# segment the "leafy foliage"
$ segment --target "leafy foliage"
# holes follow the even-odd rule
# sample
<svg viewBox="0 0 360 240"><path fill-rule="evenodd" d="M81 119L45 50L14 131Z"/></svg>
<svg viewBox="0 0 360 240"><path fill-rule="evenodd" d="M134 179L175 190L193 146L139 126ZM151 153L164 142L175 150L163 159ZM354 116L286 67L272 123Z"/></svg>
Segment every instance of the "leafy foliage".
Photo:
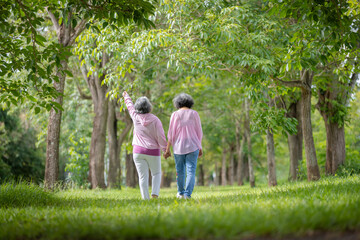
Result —
<svg viewBox="0 0 360 240"><path fill-rule="evenodd" d="M76 31L80 31L82 22L87 21L87 28L91 26L90 18L94 22L99 19L104 20L104 24L114 27L128 24L134 22L139 25L143 25L148 28L154 25L148 18L154 11L153 5L147 1L141 0L134 2L96 0L92 2L67 0L57 1L52 0L22 1L10 1L6 0L1 3L0 25L1 29L0 64L0 102L8 106L22 104L25 100L29 100L33 103L30 108L35 108L36 113L40 113L40 106L48 110L52 108L62 110L62 106L51 99L60 96L51 83L59 81L55 71L62 68L62 61L66 61L71 54L67 45L56 43L49 30L50 26L47 21L45 10L50 10L58 20L58 25L69 27ZM65 68L60 74L72 74ZM23 72L21 76L16 73ZM92 27L97 29L96 25Z"/></svg>
<svg viewBox="0 0 360 240"><path fill-rule="evenodd" d="M0 110L0 137L1 141L0 154L0 163L1 167L0 174L0 182L2 182L8 178L22 179L31 180L35 182L39 182L43 179L44 169L44 162L40 150L36 148L34 140L35 130L30 128L27 129L22 126L18 116L9 114L8 111Z"/></svg>
<svg viewBox="0 0 360 240"><path fill-rule="evenodd" d="M86 186L88 185L87 181L89 168L89 155L88 157L89 149L89 141L84 137L77 140L73 134L69 138L70 143L71 141L71 146L68 150L69 156L70 156L66 165L65 169L68 173L68 179L74 183L79 186Z"/></svg>

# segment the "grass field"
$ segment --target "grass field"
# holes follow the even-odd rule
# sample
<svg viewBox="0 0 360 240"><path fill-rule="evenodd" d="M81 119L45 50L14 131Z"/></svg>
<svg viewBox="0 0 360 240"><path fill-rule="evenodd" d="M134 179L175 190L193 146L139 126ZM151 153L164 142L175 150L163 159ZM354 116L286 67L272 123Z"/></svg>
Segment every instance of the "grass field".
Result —
<svg viewBox="0 0 360 240"><path fill-rule="evenodd" d="M247 186L239 187L195 187L192 200L176 200L176 189L162 189L160 199L148 201L141 200L139 189L107 190L70 190L48 193L36 186L23 183L17 185L10 183L2 185L0 189L0 239L210 239L250 239L267 238L306 239L312 236L349 236L359 240L360 220L360 175L344 178L325 178L317 182L310 183L306 182L290 183L273 188L262 186L252 189Z"/></svg>

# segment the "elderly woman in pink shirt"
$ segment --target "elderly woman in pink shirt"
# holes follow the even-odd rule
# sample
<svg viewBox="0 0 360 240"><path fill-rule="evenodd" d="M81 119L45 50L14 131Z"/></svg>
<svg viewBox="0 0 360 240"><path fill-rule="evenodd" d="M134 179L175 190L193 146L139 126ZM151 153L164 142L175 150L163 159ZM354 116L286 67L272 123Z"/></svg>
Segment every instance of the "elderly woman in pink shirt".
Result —
<svg viewBox="0 0 360 240"><path fill-rule="evenodd" d="M178 191L177 196L178 198L189 199L193 191L195 183L195 176L198 157L202 156L202 147L201 143L203 134L199 115L196 111L191 109L194 103L193 99L189 94L181 93L174 98L173 101L174 105L178 110L172 113L170 123L168 134L168 143L164 157L166 158L170 156L170 147L172 144L175 161L177 176L177 183Z"/></svg>
<svg viewBox="0 0 360 240"><path fill-rule="evenodd" d="M133 140L132 144L133 146L133 157L139 177L139 181L140 191L143 199L150 199L149 194L149 169L150 167L152 178L152 197L156 199L159 195L161 179L161 150L165 151L167 144L162 124L158 117L150 113L153 107L147 97L140 97L134 104L125 90L123 93L124 100L134 125Z"/></svg>

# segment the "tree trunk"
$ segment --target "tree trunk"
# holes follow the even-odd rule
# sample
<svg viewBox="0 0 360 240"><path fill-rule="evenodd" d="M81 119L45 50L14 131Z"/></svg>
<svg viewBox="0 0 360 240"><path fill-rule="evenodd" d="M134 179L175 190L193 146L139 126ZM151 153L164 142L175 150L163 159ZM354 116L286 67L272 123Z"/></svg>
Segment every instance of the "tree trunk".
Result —
<svg viewBox="0 0 360 240"><path fill-rule="evenodd" d="M222 138L222 144L223 148L222 155L222 160L221 177L221 184L222 186L226 186L227 185L226 172L227 166L226 161L227 149L225 147L225 138Z"/></svg>
<svg viewBox="0 0 360 240"><path fill-rule="evenodd" d="M299 165L301 164L303 156L302 157L303 136L302 132L301 115L301 102L302 101L298 100L296 101L291 103L291 104L288 110L288 117L295 118L296 118L298 122L297 129L297 134L292 135L288 134L288 143L290 159L289 180L290 181L294 181L298 179Z"/></svg>
<svg viewBox="0 0 360 240"><path fill-rule="evenodd" d="M62 111L60 110L55 111L53 107L50 111L47 135L46 161L45 168L45 187L49 189L53 189L54 185L58 179L59 169L59 149L60 139L61 121ZM59 82L54 81L54 87L60 94L56 99L52 99L52 101L59 103L62 107L63 103L63 97L65 84L66 74L62 71L67 70L68 64L67 66L67 61L61 61L62 68L58 68L56 74L59 79Z"/></svg>
<svg viewBox="0 0 360 240"><path fill-rule="evenodd" d="M230 158L229 156L230 160L229 163L228 174L229 184L232 185L234 184L234 148L232 145L230 148Z"/></svg>
<svg viewBox="0 0 360 240"><path fill-rule="evenodd" d="M250 103L248 99L246 97L245 99L245 110L246 114L245 127L245 132L247 141L248 153L248 158L249 174L250 187L255 187L255 179L253 167L252 158L252 151L251 140L250 121Z"/></svg>
<svg viewBox="0 0 360 240"><path fill-rule="evenodd" d="M215 161L215 175L214 184L217 186L221 185L220 184L220 174L221 176L220 171L218 165L218 161Z"/></svg>
<svg viewBox="0 0 360 240"><path fill-rule="evenodd" d="M302 127L305 146L305 152L307 164L307 169L308 181L318 180L320 178L320 174L317 159L312 130L311 119L311 86L313 78L313 73L309 73L311 72L307 70L301 72L301 79L304 84L304 88L301 88L302 92Z"/></svg>
<svg viewBox="0 0 360 240"><path fill-rule="evenodd" d="M249 171L249 162L247 156L249 155L246 155L246 159L244 156L244 169L243 173L245 181L249 181L250 180Z"/></svg>
<svg viewBox="0 0 360 240"><path fill-rule="evenodd" d="M236 148L238 160L237 167L237 182L239 186L245 185L244 184L243 182L244 178L244 153L243 149L245 142L245 138L244 134L240 143L240 136L241 132L240 129L240 124L241 123L237 122L236 127Z"/></svg>
<svg viewBox="0 0 360 240"><path fill-rule="evenodd" d="M104 157L106 146L106 132L108 112L108 101L107 97L102 99L97 99L99 100L96 104L94 101L94 108L95 116L93 122L93 128L91 140L90 151L90 160L89 167L91 188L94 189L98 187L102 188L106 187L105 183L104 174Z"/></svg>
<svg viewBox="0 0 360 240"><path fill-rule="evenodd" d="M346 85L338 80L335 76L331 76L333 80L327 85L325 90L320 88L319 89L318 94L319 98L316 106L322 116L325 123L326 133L327 137L326 152L326 163L325 167L326 173L334 175L337 170L339 165L344 164L346 159L345 133L344 126L344 119L345 115L342 116L340 112L342 109L333 104L335 103L340 106L343 106L347 104L351 92L354 87L358 77L358 74L352 74L349 83Z"/></svg>
<svg viewBox="0 0 360 240"><path fill-rule="evenodd" d="M117 183L118 181L121 185L122 180L121 163L121 153L122 145L125 140L125 139L132 127L133 122L128 113L129 112L123 111L122 113L119 112L115 115L117 115L117 119L125 123L125 126L120 135L117 141L117 147L119 162L119 167L117 175Z"/></svg>
<svg viewBox="0 0 360 240"><path fill-rule="evenodd" d="M277 184L276 174L275 155L275 150L273 132L272 128L268 128L266 131L267 149L267 154L268 174L268 186L276 186ZM268 92L265 92L265 97L266 95L269 101L268 104L269 108L273 108L275 104L274 99L271 98L268 94Z"/></svg>
<svg viewBox="0 0 360 240"><path fill-rule="evenodd" d="M340 93L341 95L340 89L344 87L339 85L335 78L333 81L328 85L326 90L319 89L318 93L319 97L316 107L319 111L324 121L326 130L326 159L325 170L327 174L334 175L339 165L344 164L346 156L345 139L345 133L343 123L339 123L334 120L334 116L340 111L333 105L333 102L337 102L339 105L345 104L345 98L341 99Z"/></svg>
<svg viewBox="0 0 360 240"><path fill-rule="evenodd" d="M115 102L113 101L109 101L108 104L108 121L107 125L108 129L108 134L109 156L109 160L108 183L108 187L113 188L121 188L121 184L119 176L120 176L120 155L118 150L117 135L117 122L115 110Z"/></svg>
<svg viewBox="0 0 360 240"><path fill-rule="evenodd" d="M327 142L326 147L326 163L325 170L326 168L326 173L334 175L336 172L339 166L345 163L346 154L345 145L345 133L344 126L340 127L339 127L337 123L333 123L330 121L325 121L326 133Z"/></svg>
<svg viewBox="0 0 360 240"><path fill-rule="evenodd" d="M199 164L199 176L198 185L200 186L204 186L205 184L204 177L204 173L203 164Z"/></svg>
<svg viewBox="0 0 360 240"><path fill-rule="evenodd" d="M172 174L167 174L169 173L162 172L161 188L167 187L167 188L171 186L172 178Z"/></svg>
<svg viewBox="0 0 360 240"><path fill-rule="evenodd" d="M274 140L273 136L272 129L267 129L266 134L267 132L267 154L268 172L268 185L271 186L276 186L277 184L276 174L275 159L275 155Z"/></svg>
<svg viewBox="0 0 360 240"><path fill-rule="evenodd" d="M136 168L133 160L133 156L132 153L128 153L126 150L126 184L128 187L135 188L137 184L137 179L136 181L137 175Z"/></svg>
<svg viewBox="0 0 360 240"><path fill-rule="evenodd" d="M56 111L52 108L50 111L48 127L47 138L46 158L45 171L45 188L52 189L58 178L59 170L59 148L61 125L61 121L62 111L60 110ZM59 26L59 21L49 8L47 10L48 14L52 22L56 32L59 44L64 47L72 46L78 36L85 28L87 20L83 19L79 22L75 28L72 28L71 24L65 25L64 22ZM62 107L63 103L63 96L65 84L66 74L64 71L66 71L68 67L68 58L61 60L61 67L57 68L56 72L59 82L54 81L53 83L55 88L60 94L56 99L52 99L53 101L59 103ZM72 23L72 15L71 11L67 13L67 17L68 23Z"/></svg>
<svg viewBox="0 0 360 240"><path fill-rule="evenodd" d="M108 57L104 51L102 55L102 60L97 66L95 74L89 76L86 64L82 64L80 67L83 77L86 81L90 90L94 109L93 131L92 132L89 159L89 181L93 190L98 187L102 188L106 187L105 183L104 174L104 157L106 146L106 133L108 116L109 100L106 96L107 90L107 85L101 85L106 75L105 66L108 61ZM99 73L102 68L103 74L99 77Z"/></svg>

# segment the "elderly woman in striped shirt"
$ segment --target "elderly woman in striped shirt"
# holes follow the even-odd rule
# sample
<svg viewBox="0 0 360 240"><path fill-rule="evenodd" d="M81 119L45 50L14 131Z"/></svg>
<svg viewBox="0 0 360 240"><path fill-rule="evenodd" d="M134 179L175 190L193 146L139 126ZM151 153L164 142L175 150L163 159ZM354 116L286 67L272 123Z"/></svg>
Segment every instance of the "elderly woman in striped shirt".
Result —
<svg viewBox="0 0 360 240"><path fill-rule="evenodd" d="M181 93L174 98L173 101L174 105L178 110L172 113L168 133L168 142L166 150L164 154L165 159L170 156L170 147L172 144L175 161L177 176L177 184L178 190L177 197L183 199L190 199L193 191L195 183L195 176L197 164L197 159L202 156L202 147L201 143L203 134L199 115L195 110L191 109L194 103L193 99L189 94Z"/></svg>

